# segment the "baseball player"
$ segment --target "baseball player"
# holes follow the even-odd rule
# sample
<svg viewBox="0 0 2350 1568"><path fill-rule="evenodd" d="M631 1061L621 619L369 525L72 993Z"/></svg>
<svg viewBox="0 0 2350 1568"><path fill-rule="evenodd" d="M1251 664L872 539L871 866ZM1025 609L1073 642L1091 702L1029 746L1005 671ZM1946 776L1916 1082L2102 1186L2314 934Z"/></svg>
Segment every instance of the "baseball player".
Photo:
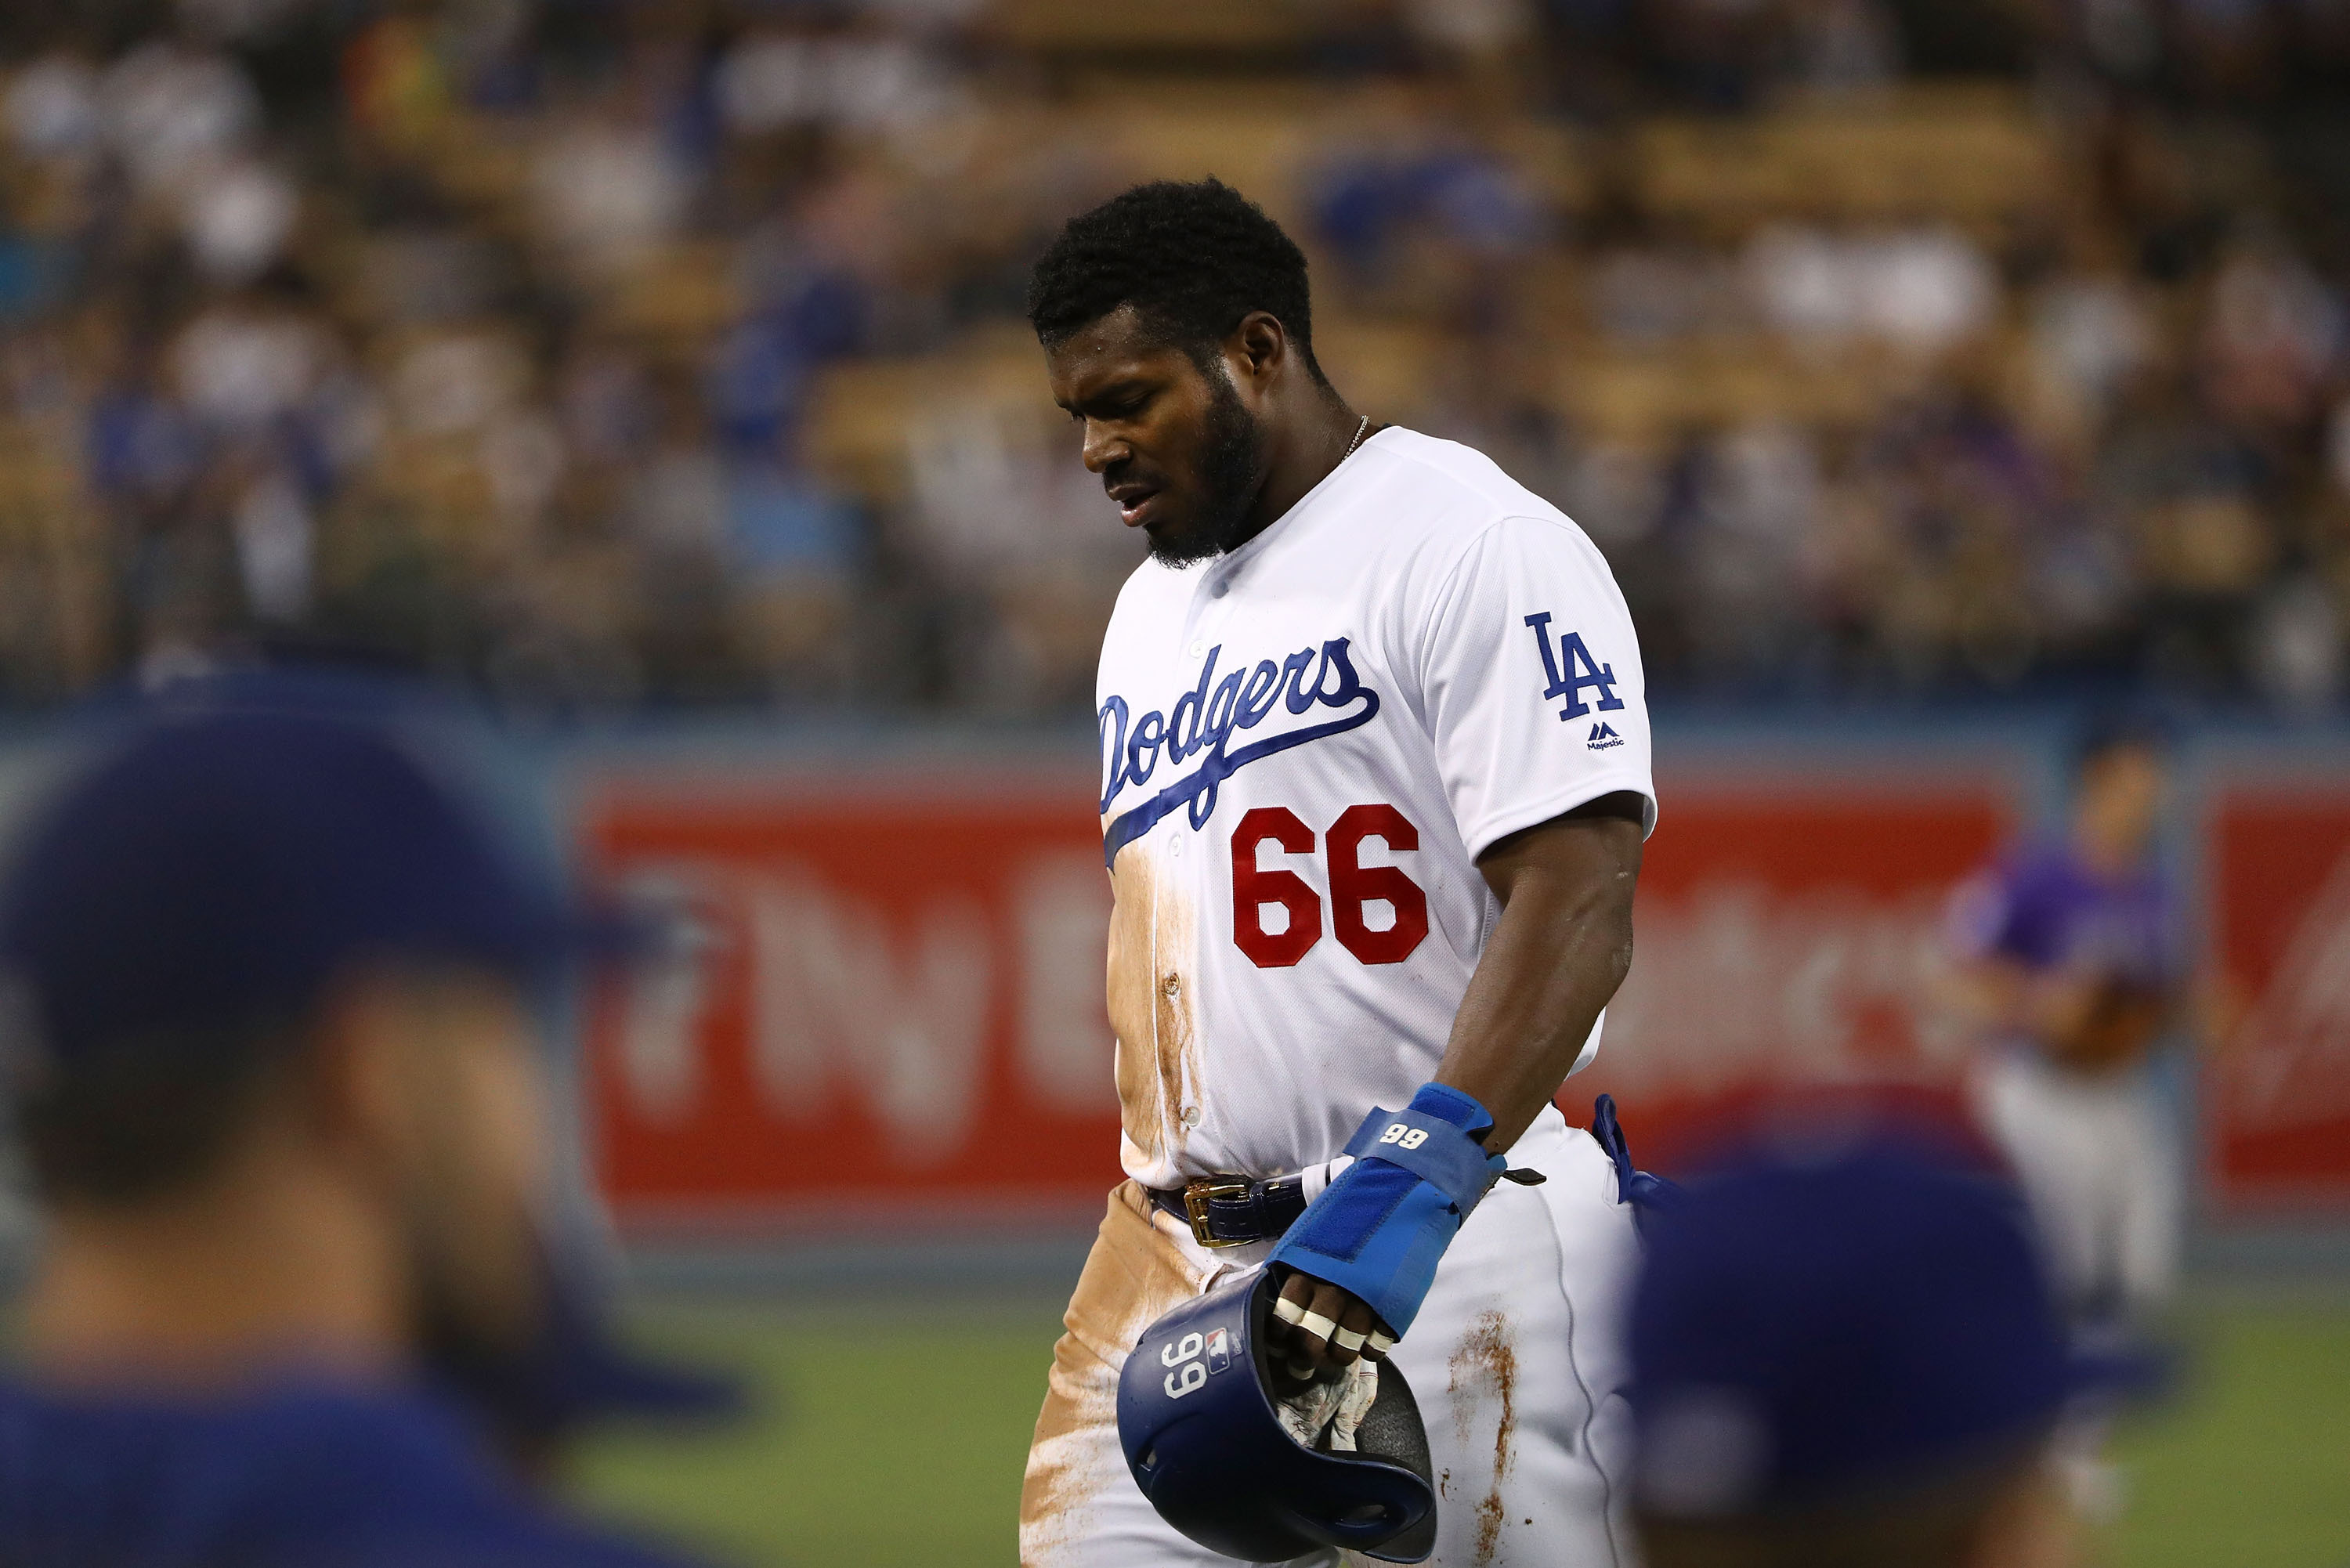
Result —
<svg viewBox="0 0 2350 1568"><path fill-rule="evenodd" d="M563 1521L523 1495L490 1450L479 1408L435 1386L432 1365L510 1368L491 1401L525 1427L553 1412L550 1377L594 1349L577 1320L535 1361L549 1325L539 1247L542 1093L530 996L591 931L512 867L473 820L392 739L353 719L234 705L144 722L37 812L0 888L0 954L10 981L5 1046L14 1110L47 1228L43 1252L21 1306L20 1369L0 1381L0 1562L73 1568L657 1568L667 1560Z"/></svg>
<svg viewBox="0 0 2350 1568"><path fill-rule="evenodd" d="M1964 994L1991 1048L1975 1085L1983 1119L2014 1164L2033 1203L2067 1307L2085 1321L2142 1314L2170 1295L2178 1270L2181 1161L2147 1059L2189 999L2173 901L2150 854L2166 781L2160 742L2151 731L2126 722L2096 724L2079 748L2071 830L2064 840L2028 847L1960 888L1951 908Z"/></svg>
<svg viewBox="0 0 2350 1568"><path fill-rule="evenodd" d="M2119 1355L2073 1355L2018 1193L1955 1141L1854 1124L1846 1109L1831 1137L1810 1147L1792 1144L1782 1115L1768 1135L1694 1179L1650 1225L1629 1326L1637 1461L1630 1489L1648 1568L2063 1568L2079 1559L2055 1455L2068 1408L2111 1398L2146 1369Z"/></svg>
<svg viewBox="0 0 2350 1568"><path fill-rule="evenodd" d="M1576 525L1471 449L1379 422L1348 406L1315 361L1305 258L1262 211L1218 182L1145 184L1072 220L1036 265L1029 304L1055 400L1083 430L1083 461L1150 551L1118 599L1100 663L1101 818L1115 901L1107 962L1126 1171L1070 1304L1027 1466L1020 1540L1027 1568L1130 1568L1219 1561L1164 1525L1126 1472L1113 1408L1122 1361L1146 1324L1232 1272L1263 1262L1281 1272L1284 1355L1300 1379L1334 1376L1361 1355L1391 1355L1426 1400L1440 1492L1437 1563L1577 1568L1623 1562L1617 1489L1625 1424L1613 1314L1636 1245L1608 1157L1551 1105L1563 1079L1596 1050L1600 1014L1630 962L1632 888L1655 811L1638 647L1607 565Z"/></svg>

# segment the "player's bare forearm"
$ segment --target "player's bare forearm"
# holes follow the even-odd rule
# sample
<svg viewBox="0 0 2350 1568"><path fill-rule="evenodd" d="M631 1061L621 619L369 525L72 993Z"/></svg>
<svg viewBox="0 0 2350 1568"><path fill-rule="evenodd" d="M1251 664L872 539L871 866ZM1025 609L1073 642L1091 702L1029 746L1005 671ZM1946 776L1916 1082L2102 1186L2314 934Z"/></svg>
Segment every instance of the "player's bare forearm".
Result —
<svg viewBox="0 0 2350 1568"><path fill-rule="evenodd" d="M1459 1011L1436 1080L1474 1096L1496 1119L1485 1145L1495 1151L1508 1149L1557 1093L1596 1021L1627 973L1633 948L1632 901L1642 852L1642 797L1628 792L1607 795L1497 843L1477 863L1504 909Z"/></svg>
<svg viewBox="0 0 2350 1568"><path fill-rule="evenodd" d="M1436 1081L1475 1097L1496 1120L1484 1146L1498 1152L1511 1147L1558 1090L1596 1018L1628 971L1632 948L1632 899L1641 857L1642 796L1628 792L1607 796L1495 844L1478 863L1504 909L1460 1009ZM1284 1281L1283 1293L1295 1330L1276 1320L1273 1336L1289 1347L1291 1369L1301 1377L1323 1375L1351 1361L1378 1323L1367 1305L1338 1287L1300 1272Z"/></svg>

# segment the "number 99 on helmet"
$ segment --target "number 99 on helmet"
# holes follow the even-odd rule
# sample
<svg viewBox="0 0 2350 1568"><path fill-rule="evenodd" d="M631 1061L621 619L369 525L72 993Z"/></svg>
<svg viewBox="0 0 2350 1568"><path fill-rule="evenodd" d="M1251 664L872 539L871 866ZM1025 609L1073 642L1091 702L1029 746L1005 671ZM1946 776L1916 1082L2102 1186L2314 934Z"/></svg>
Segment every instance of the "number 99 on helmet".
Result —
<svg viewBox="0 0 2350 1568"><path fill-rule="evenodd" d="M1119 1435L1129 1470L1159 1515L1190 1540L1226 1556L1257 1563L1283 1562L1323 1548L1342 1548L1384 1562L1421 1563L1434 1549L1437 1515L1428 1439L1416 1401L1402 1374L1390 1363L1379 1364L1378 1396L1357 1431L1355 1453L1307 1448L1290 1434L1276 1415L1267 1334L1277 1282L1261 1269L1224 1282L1163 1316L1143 1333L1121 1372L1118 1410Z"/></svg>

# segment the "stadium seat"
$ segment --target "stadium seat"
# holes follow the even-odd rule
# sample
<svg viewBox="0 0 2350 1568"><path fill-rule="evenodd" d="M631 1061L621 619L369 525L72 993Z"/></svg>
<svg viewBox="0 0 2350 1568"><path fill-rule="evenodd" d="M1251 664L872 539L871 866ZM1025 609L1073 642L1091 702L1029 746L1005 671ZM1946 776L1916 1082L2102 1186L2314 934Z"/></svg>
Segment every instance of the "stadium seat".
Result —
<svg viewBox="0 0 2350 1568"><path fill-rule="evenodd" d="M1236 53L1294 49L1305 36L1301 7L1277 0L1189 0L1180 5L1104 5L1096 0L994 0L989 10L993 32L1009 45L1046 53L1124 55L1155 50Z"/></svg>
<svg viewBox="0 0 2350 1568"><path fill-rule="evenodd" d="M619 279L601 306L605 321L618 332L650 340L660 357L682 358L739 317L742 308L733 247L718 241L669 244Z"/></svg>
<svg viewBox="0 0 2350 1568"><path fill-rule="evenodd" d="M811 466L828 480L872 499L886 500L903 496L910 482L907 468L909 434L950 410L976 406L999 414L1044 420L1058 418L1045 388L1041 352L1024 327L978 335L955 348L931 355L843 362L823 372L810 398L804 449Z"/></svg>
<svg viewBox="0 0 2350 1568"><path fill-rule="evenodd" d="M1653 440L1687 429L1731 426L1768 418L1828 425L1859 423L1881 405L1891 386L1891 369L1874 356L1853 354L1813 359L1783 355L1763 339L1729 339L1679 346L1669 350L1643 354L1590 348L1564 355L1553 387L1557 408L1582 426L1607 438L1636 441Z"/></svg>
<svg viewBox="0 0 2350 1568"><path fill-rule="evenodd" d="M1668 119L1650 122L1636 133L1631 156L1632 181L1640 204L1655 213L1737 229L1770 214L1803 214L1859 221L1938 216L1970 223L1989 223L2046 202L2056 193L2059 172L2055 149L2018 98L1992 92L1909 93L1880 108L1821 107L1740 120Z"/></svg>

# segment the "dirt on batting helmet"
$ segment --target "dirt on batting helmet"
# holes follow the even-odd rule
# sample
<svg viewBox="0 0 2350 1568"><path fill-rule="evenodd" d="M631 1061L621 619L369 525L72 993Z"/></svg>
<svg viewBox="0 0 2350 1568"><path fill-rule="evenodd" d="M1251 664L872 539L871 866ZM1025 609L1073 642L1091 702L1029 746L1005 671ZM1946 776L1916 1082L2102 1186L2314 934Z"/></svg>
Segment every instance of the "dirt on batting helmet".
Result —
<svg viewBox="0 0 2350 1568"><path fill-rule="evenodd" d="M1389 1563L1421 1563L1434 1549L1437 1518L1429 1443L1416 1400L1403 1376L1390 1363L1378 1364L1377 1395L1356 1431L1353 1453L1308 1447L1291 1435L1277 1415L1265 1336L1277 1283L1262 1269L1223 1283L1158 1320L1141 1335L1121 1374L1118 1422L1124 1453L1136 1480L1162 1518L1191 1540L1222 1554L1256 1563L1280 1562L1332 1546Z"/></svg>

